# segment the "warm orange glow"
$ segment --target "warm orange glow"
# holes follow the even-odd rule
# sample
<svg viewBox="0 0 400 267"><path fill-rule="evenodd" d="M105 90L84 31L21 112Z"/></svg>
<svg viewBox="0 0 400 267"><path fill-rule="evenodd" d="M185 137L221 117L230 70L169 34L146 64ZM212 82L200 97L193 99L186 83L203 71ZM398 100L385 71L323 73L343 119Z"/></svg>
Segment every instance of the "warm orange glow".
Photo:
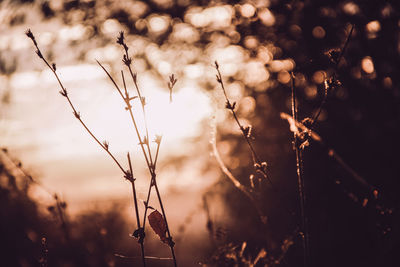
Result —
<svg viewBox="0 0 400 267"><path fill-rule="evenodd" d="M320 26L317 26L313 28L312 33L315 38L320 39L324 38L326 33L325 32L324 28Z"/></svg>
<svg viewBox="0 0 400 267"><path fill-rule="evenodd" d="M358 5L353 2L347 2L343 7L344 12L348 14L349 15L355 15L359 13L360 11Z"/></svg>
<svg viewBox="0 0 400 267"><path fill-rule="evenodd" d="M245 17L249 18L253 16L254 15L256 10L254 6L248 3L247 3L243 5L242 5L240 9L242 16Z"/></svg>
<svg viewBox="0 0 400 267"><path fill-rule="evenodd" d="M373 73L374 71L374 65L372 59L369 57L364 57L366 58L362 59L361 66L364 72L368 73L369 74Z"/></svg>
<svg viewBox="0 0 400 267"><path fill-rule="evenodd" d="M265 7L258 12L258 15L262 23L266 26L271 26L275 24L275 18L271 11Z"/></svg>

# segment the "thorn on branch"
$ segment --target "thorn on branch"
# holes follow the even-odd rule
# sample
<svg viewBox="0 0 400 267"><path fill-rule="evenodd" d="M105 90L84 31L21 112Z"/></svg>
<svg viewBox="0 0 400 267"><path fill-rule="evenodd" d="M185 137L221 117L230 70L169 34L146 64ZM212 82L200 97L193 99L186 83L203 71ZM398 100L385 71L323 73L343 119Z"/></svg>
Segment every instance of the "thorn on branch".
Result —
<svg viewBox="0 0 400 267"><path fill-rule="evenodd" d="M62 96L67 97L68 93L67 95L67 90L63 88L61 88L63 89L58 92L62 95Z"/></svg>
<svg viewBox="0 0 400 267"><path fill-rule="evenodd" d="M160 145L162 139L162 135L156 135L154 141L156 143L159 145Z"/></svg>
<svg viewBox="0 0 400 267"><path fill-rule="evenodd" d="M104 139L103 144L104 148L108 151L109 147L109 142L105 140Z"/></svg>
<svg viewBox="0 0 400 267"><path fill-rule="evenodd" d="M170 75L172 76L169 76L170 81L168 83L168 87L171 91L172 89L176 83L177 81L177 80L174 76L174 74Z"/></svg>
<svg viewBox="0 0 400 267"><path fill-rule="evenodd" d="M129 171L131 170L129 170L125 171L125 173L124 178L131 182L135 181L136 180L133 176L133 174Z"/></svg>
<svg viewBox="0 0 400 267"><path fill-rule="evenodd" d="M145 97L141 97L141 102L144 107L147 103Z"/></svg>
<svg viewBox="0 0 400 267"><path fill-rule="evenodd" d="M37 48L36 53L39 57L39 58L43 59L43 56L40 50L38 49Z"/></svg>
<svg viewBox="0 0 400 267"><path fill-rule="evenodd" d="M79 119L81 118L80 112L74 111L73 113L76 118Z"/></svg>
<svg viewBox="0 0 400 267"><path fill-rule="evenodd" d="M267 164L266 162L263 162L259 163L255 163L254 165L254 169L255 167L256 171L261 172L261 173L266 175L267 171Z"/></svg>
<svg viewBox="0 0 400 267"><path fill-rule="evenodd" d="M121 32L120 30L119 35L117 38L117 43L121 45L127 52L128 50L128 48L125 42L124 32L122 30Z"/></svg>
<svg viewBox="0 0 400 267"><path fill-rule="evenodd" d="M250 138L252 133L252 126L250 125L246 127L241 127L241 129L244 135L248 138Z"/></svg>
<svg viewBox="0 0 400 267"><path fill-rule="evenodd" d="M236 103L237 102L233 102L233 103L232 105L228 99L226 102L225 108L226 107L228 109L233 111L235 109Z"/></svg>
<svg viewBox="0 0 400 267"><path fill-rule="evenodd" d="M56 64L54 63L52 63L52 68L55 72L56 70Z"/></svg>
<svg viewBox="0 0 400 267"><path fill-rule="evenodd" d="M220 76L218 75L216 75L216 78L217 82L221 84L222 82L222 80Z"/></svg>
<svg viewBox="0 0 400 267"><path fill-rule="evenodd" d="M127 66L130 66L132 62L132 58L128 57L127 55L123 55L123 61L122 59L123 63Z"/></svg>
<svg viewBox="0 0 400 267"><path fill-rule="evenodd" d="M125 32L121 31L120 30L119 35L117 38L117 43L121 45L125 44L124 43L124 33Z"/></svg>

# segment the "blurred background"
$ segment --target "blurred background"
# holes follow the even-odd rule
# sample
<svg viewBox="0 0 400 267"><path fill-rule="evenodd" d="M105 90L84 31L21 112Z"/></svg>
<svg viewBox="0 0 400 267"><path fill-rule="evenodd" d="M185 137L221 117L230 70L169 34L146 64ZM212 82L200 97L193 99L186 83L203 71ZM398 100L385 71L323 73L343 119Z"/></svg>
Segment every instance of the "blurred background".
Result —
<svg viewBox="0 0 400 267"><path fill-rule="evenodd" d="M109 142L110 150L127 167L126 153L131 152L140 205L145 200L150 179L137 139L122 101L104 72L94 60L101 61L121 86L120 69L126 71L122 62L123 51L116 41L119 32L124 31L141 91L146 98L150 136L163 135L157 169L158 179L180 266L301 266L303 259L300 232L301 221L292 131L280 113L291 113L291 71L295 74L299 121L314 117L324 97L325 85L334 76L342 86L329 86L327 101L312 129L322 137L323 145L311 139L304 151L304 169L306 206L310 243L309 266L400 266L396 250L399 246L398 183L399 174L400 94L399 82L400 36L399 10L395 1L282 1L275 0L229 1L153 0L146 1L34 0L28 1L0 1L0 212L1 256L6 266L141 266L140 249L135 239L129 236L136 229L131 188L113 162L90 137L74 117L52 73L38 57L25 32L30 27L46 59L57 64L57 72L84 121L98 138ZM236 104L239 121L245 126L252 125L252 141L257 153L267 164L267 173L273 184L259 178L253 167L250 151L225 103L224 95L216 79L214 61L218 61L229 99ZM223 162L241 184L254 191L256 205L228 179L217 164L211 143L214 139ZM146 255L161 258L170 257L168 247L148 228L146 232ZM148 259L149 266L173 266L169 259ZM171 103L167 83L172 72L178 80L173 90ZM334 62L348 38L348 44L338 67ZM154 194L149 204L159 210ZM265 225L259 218L260 211L268 218ZM127 78L128 89L134 92L133 82ZM137 115L141 119L139 103L135 103ZM331 157L333 148L342 158Z"/></svg>

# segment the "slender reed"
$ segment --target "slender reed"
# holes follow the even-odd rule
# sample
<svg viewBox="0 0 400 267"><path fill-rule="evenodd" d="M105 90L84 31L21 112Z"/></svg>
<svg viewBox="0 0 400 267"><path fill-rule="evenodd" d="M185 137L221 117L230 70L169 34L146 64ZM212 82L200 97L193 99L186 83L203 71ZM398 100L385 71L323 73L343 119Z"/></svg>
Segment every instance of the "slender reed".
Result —
<svg viewBox="0 0 400 267"><path fill-rule="evenodd" d="M137 203L137 198L136 194L135 181L136 180L133 175L133 170L130 155L128 151L127 156L127 157L129 165L129 176L131 176L127 179L131 182L132 188L133 196L135 211L137 224L138 230L137 237L141 247L141 252L142 262L144 267L146 266L145 256L144 247L143 240L144 242L144 232L143 228L141 228L140 224L139 211Z"/></svg>
<svg viewBox="0 0 400 267"><path fill-rule="evenodd" d="M302 145L298 129L293 132L294 141L293 142L296 155L296 165L298 181L298 187L300 204L301 220L301 229L300 233L302 238L303 244L303 258L305 267L308 265L309 251L309 242L308 238L309 238L308 230L306 213L305 208L306 201L304 181L303 166L303 159L301 145ZM291 92L292 97L291 98L292 114L293 120L297 121L296 93L294 83L294 75L292 71L291 76Z"/></svg>

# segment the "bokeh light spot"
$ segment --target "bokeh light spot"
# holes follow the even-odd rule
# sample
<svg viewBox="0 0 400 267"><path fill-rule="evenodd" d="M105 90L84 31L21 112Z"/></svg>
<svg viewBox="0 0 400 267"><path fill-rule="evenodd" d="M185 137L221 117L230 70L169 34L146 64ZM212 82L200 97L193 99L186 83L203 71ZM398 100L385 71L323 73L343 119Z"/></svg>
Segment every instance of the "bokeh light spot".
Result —
<svg viewBox="0 0 400 267"><path fill-rule="evenodd" d="M169 18L164 16L152 16L148 19L149 25L149 31L153 33L159 34L164 32L168 29L169 23Z"/></svg>
<svg viewBox="0 0 400 267"><path fill-rule="evenodd" d="M324 82L326 75L327 74L323 71L316 71L313 75L313 81L318 84L322 84Z"/></svg>
<svg viewBox="0 0 400 267"><path fill-rule="evenodd" d="M384 87L389 88L393 87L392 86L392 79L390 77L386 77L383 79L383 83Z"/></svg>
<svg viewBox="0 0 400 267"><path fill-rule="evenodd" d="M374 65L372 59L370 57L366 57L362 59L361 66L364 72L367 72L365 73L370 74L374 72Z"/></svg>
<svg viewBox="0 0 400 267"><path fill-rule="evenodd" d="M247 3L243 5L242 5L240 9L240 11L243 17L249 18L253 16L254 16L256 10L254 6L248 3Z"/></svg>
<svg viewBox="0 0 400 267"><path fill-rule="evenodd" d="M283 84L285 84L289 83L291 79L290 75L287 71L283 70L285 71L280 71L278 74L278 81Z"/></svg>
<svg viewBox="0 0 400 267"><path fill-rule="evenodd" d="M345 4L344 3L343 10L344 12L349 15L355 15L359 13L360 11L359 7L358 6L358 5L353 2L349 2Z"/></svg>
<svg viewBox="0 0 400 267"><path fill-rule="evenodd" d="M324 38L326 34L326 33L323 27L319 26L317 26L313 28L312 33L315 38L320 39Z"/></svg>
<svg viewBox="0 0 400 267"><path fill-rule="evenodd" d="M258 16L262 23L266 26L273 26L275 23L275 17L269 9L265 8L263 8L258 12Z"/></svg>

